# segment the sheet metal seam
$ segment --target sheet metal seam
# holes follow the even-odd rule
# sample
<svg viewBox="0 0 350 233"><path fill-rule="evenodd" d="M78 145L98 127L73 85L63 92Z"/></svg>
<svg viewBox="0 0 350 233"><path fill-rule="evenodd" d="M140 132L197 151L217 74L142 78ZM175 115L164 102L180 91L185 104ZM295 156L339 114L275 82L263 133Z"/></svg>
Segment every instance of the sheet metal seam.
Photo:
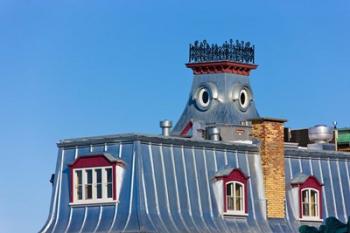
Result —
<svg viewBox="0 0 350 233"><path fill-rule="evenodd" d="M132 212L133 201L134 191L134 186L135 168L135 159L136 161L135 154L135 142L133 145L132 162L131 180L130 195L130 199L129 210L127 220L123 229L122 232L125 232L130 220Z"/></svg>
<svg viewBox="0 0 350 233"><path fill-rule="evenodd" d="M60 210L59 205L61 205L61 199L62 183L62 178L63 168L63 164L65 156L65 150L63 150L62 153L61 167L60 174L59 186L58 193L58 198L57 209L57 213L55 222L52 232L55 232L60 215Z"/></svg>
<svg viewBox="0 0 350 233"><path fill-rule="evenodd" d="M191 231L189 229L183 218L181 211L180 201L178 187L178 183L176 173L176 166L175 162L174 157L173 145L171 145L170 150L171 155L171 159L173 170L174 179L175 185L175 189L177 205L177 211L180 217L181 222L184 224L185 229L189 232Z"/></svg>
<svg viewBox="0 0 350 233"><path fill-rule="evenodd" d="M87 217L88 207L85 207L84 210L84 218L80 229L79 232L80 233L82 232L86 222Z"/></svg>
<svg viewBox="0 0 350 233"><path fill-rule="evenodd" d="M340 191L342 202L343 209L344 213L344 220L346 221L347 219L346 208L344 196L343 189L342 181L341 179L339 165L339 159L336 164L337 166L337 172L339 181Z"/></svg>
<svg viewBox="0 0 350 233"><path fill-rule="evenodd" d="M210 230L205 220L204 219L202 206L201 201L201 193L199 188L198 177L197 167L196 163L195 154L195 150L196 149L192 148L192 156L194 168L195 176L196 179L195 180L197 192L197 198L199 209L201 219L208 231L209 233L210 231Z"/></svg>
<svg viewBox="0 0 350 233"><path fill-rule="evenodd" d="M114 213L112 222L110 227L108 231L108 233L110 233L111 232L113 228L115 223L118 210L118 202L116 202L114 206ZM121 158L122 152L122 143L120 143L119 146L119 150L118 157Z"/></svg>
<svg viewBox="0 0 350 233"><path fill-rule="evenodd" d="M188 208L190 217L194 225L194 226L198 232L201 232L200 230L198 231L198 229L192 215L192 208L190 199L189 194L188 181L187 177L187 173L185 164L184 151L184 146L181 146L182 165L183 165L184 172L185 184L187 200Z"/></svg>
<svg viewBox="0 0 350 233"><path fill-rule="evenodd" d="M58 171L58 175L56 180L56 184L54 194L53 206L52 210L50 214L50 219L43 230L41 231L42 233L47 232L48 229L51 225L53 220L56 213L56 207L57 209L59 204L57 200L58 198L58 193L60 192L59 189L61 177L63 161L62 158L61 159L60 167ZM64 150L61 152L64 153ZM61 157L62 157L62 155L61 153Z"/></svg>
<svg viewBox="0 0 350 233"><path fill-rule="evenodd" d="M74 208L71 208L70 206L69 217L68 223L64 232L67 233L70 227L73 213Z"/></svg>
<svg viewBox="0 0 350 233"><path fill-rule="evenodd" d="M251 204L253 213L253 217L255 221L256 219L255 206L253 195L254 195L252 189L251 175L250 170L248 158L248 156L246 153L246 159L247 169L248 175L250 178L248 179L249 185Z"/></svg>
<svg viewBox="0 0 350 233"><path fill-rule="evenodd" d="M164 157L163 151L163 147L161 146L159 147L160 151L161 163L163 176L162 176L164 184L166 200L167 210L171 221L177 231L179 230L176 225L174 221L173 217L170 210L169 196L166 178L165 175L166 177L164 162L164 160L163 155Z"/></svg>
<svg viewBox="0 0 350 233"><path fill-rule="evenodd" d="M332 197L335 211L335 217L338 218L338 213L336 204L335 199L334 187L333 182L333 176L331 170L330 164L330 160L327 161L329 174L330 177L331 191L333 198Z"/></svg>
<svg viewBox="0 0 350 233"><path fill-rule="evenodd" d="M103 210L103 206L100 206L99 210L99 214L98 221L95 228L93 232L94 233L96 232L100 224L102 217Z"/></svg>
<svg viewBox="0 0 350 233"><path fill-rule="evenodd" d="M326 213L326 217L328 217L329 216L328 211L327 198L325 194L326 194L325 192L325 188L323 184L322 189L322 193L325 195L322 195L324 199L324 208ZM323 183L324 183L323 172L321 164L321 160L319 158L318 162L320 171L321 181Z"/></svg>

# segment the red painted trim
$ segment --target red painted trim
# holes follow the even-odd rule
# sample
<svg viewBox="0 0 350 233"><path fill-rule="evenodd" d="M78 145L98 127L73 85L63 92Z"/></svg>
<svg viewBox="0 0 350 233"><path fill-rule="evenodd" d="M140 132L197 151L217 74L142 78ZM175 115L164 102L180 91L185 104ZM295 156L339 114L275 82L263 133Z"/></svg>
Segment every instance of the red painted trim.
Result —
<svg viewBox="0 0 350 233"><path fill-rule="evenodd" d="M213 62L193 63L189 63L185 66L193 70L193 74L197 75L204 74L226 73L230 73L242 75L247 76L249 75L251 70L257 69L257 65L251 64L246 64L237 62L227 61L217 61Z"/></svg>
<svg viewBox="0 0 350 233"><path fill-rule="evenodd" d="M227 212L226 194L227 192L227 183L234 182L234 181L242 183L244 186L244 212L247 213L248 213L248 187L247 182L249 178L249 177L244 174L240 169L233 169L229 175L216 178L224 180L223 181L223 188L224 194L223 192L224 198L224 212Z"/></svg>
<svg viewBox="0 0 350 233"><path fill-rule="evenodd" d="M115 163L115 162L111 162L103 155L95 155L91 156L85 156L77 158L73 163L74 164L68 165L74 169L77 168L83 168L105 166L112 166L113 163Z"/></svg>
<svg viewBox="0 0 350 233"><path fill-rule="evenodd" d="M183 136L188 136L188 132L189 132L193 125L194 124L190 121L191 122L188 122L184 129L181 131L180 135Z"/></svg>

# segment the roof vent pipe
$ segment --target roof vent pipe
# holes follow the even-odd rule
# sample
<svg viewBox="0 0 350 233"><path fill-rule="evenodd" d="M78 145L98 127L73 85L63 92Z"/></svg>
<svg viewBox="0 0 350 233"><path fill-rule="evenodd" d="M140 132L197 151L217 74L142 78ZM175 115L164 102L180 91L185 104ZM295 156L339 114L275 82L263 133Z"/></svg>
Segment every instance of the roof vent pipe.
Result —
<svg viewBox="0 0 350 233"><path fill-rule="evenodd" d="M219 128L215 127L211 127L207 129L207 133L210 140L217 141L221 140L220 139L220 132Z"/></svg>
<svg viewBox="0 0 350 233"><path fill-rule="evenodd" d="M164 121L160 121L160 126L162 130L162 136L166 136L166 137L170 135L170 130L172 127L172 121L168 120L162 120Z"/></svg>

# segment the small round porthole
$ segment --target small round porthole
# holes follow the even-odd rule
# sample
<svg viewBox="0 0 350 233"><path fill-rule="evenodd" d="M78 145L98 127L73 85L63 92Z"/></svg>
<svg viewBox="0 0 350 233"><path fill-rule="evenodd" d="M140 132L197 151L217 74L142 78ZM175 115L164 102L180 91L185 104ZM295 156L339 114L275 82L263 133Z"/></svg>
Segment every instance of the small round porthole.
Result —
<svg viewBox="0 0 350 233"><path fill-rule="evenodd" d="M211 100L211 93L209 89L205 87L203 87L198 90L197 95L196 101L197 105L200 109L205 110L209 107Z"/></svg>
<svg viewBox="0 0 350 233"><path fill-rule="evenodd" d="M250 103L251 99L251 97L249 92L246 88L242 88L244 89L240 89L242 90L240 91L238 101L239 99L239 104L242 110L246 110L248 107Z"/></svg>

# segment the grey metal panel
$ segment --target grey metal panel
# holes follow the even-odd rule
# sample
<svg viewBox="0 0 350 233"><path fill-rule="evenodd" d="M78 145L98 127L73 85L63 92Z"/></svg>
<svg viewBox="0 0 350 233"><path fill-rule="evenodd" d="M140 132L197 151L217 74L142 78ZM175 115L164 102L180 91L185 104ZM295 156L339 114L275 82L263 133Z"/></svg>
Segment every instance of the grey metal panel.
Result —
<svg viewBox="0 0 350 233"><path fill-rule="evenodd" d="M301 160L301 163L303 174L311 175L312 174L311 171L312 170L308 159L303 159L305 160Z"/></svg>
<svg viewBox="0 0 350 233"><path fill-rule="evenodd" d="M75 159L76 151L75 149L67 149L62 152L63 165L63 169L61 170L60 183L60 190L58 200L59 200L56 219L52 232L62 232L65 230L69 220L69 216L70 210L69 205L70 199L70 173L68 165L72 163Z"/></svg>
<svg viewBox="0 0 350 233"><path fill-rule="evenodd" d="M102 212L101 219L98 226L97 225L96 232L107 232L109 229L112 223L116 207L114 205L112 206L102 206Z"/></svg>
<svg viewBox="0 0 350 233"><path fill-rule="evenodd" d="M81 227L81 232L93 232L96 227L97 226L100 213L100 207L98 206L89 206L91 207L87 207L86 212L86 219L82 228Z"/></svg>
<svg viewBox="0 0 350 233"><path fill-rule="evenodd" d="M52 230L54 220L56 212L57 204L57 199L59 187L59 179L60 175L61 163L62 149L60 148L58 149L56 165L55 174L54 180L52 188L51 201L50 206L48 219L46 221L44 225L39 232L51 232Z"/></svg>
<svg viewBox="0 0 350 233"><path fill-rule="evenodd" d="M345 216L350 216L350 178L347 173L347 167L349 163L350 162L339 162L340 177L342 184L343 192L344 196L345 212Z"/></svg>
<svg viewBox="0 0 350 233"><path fill-rule="evenodd" d="M177 180L177 188L179 197L178 199L182 217L188 229L192 232L200 232L196 226L196 224L192 216L192 209L191 207L189 194L187 181L186 179L184 161L184 152L183 154L184 149L181 147L173 147L173 152L174 162Z"/></svg>
<svg viewBox="0 0 350 233"><path fill-rule="evenodd" d="M92 145L91 148L91 152L96 153L105 152L105 145L103 144L98 144L96 145Z"/></svg>
<svg viewBox="0 0 350 233"><path fill-rule="evenodd" d="M139 228L138 224L135 202L136 197L135 196L134 182L135 174L134 144L127 144L123 146L123 152L121 155L121 159L125 161L126 167L123 181L119 197L118 209L116 213L114 225L111 228L112 232L116 232L125 231L131 229L135 230Z"/></svg>
<svg viewBox="0 0 350 233"><path fill-rule="evenodd" d="M336 217L340 220L344 222L348 221L347 220L347 218L344 218L344 212L343 195L340 184L339 176L338 176L336 160L331 160L329 161L330 165L330 170L332 175L331 178L331 185L336 207L335 209L336 211Z"/></svg>
<svg viewBox="0 0 350 233"><path fill-rule="evenodd" d="M326 201L323 205L327 205L328 213L328 215L324 217L335 216L336 216L336 209L332 186L331 184L332 174L331 175L328 165L329 167L329 163L328 159L326 160L321 160L321 167L323 176L324 192L325 199L323 200Z"/></svg>
<svg viewBox="0 0 350 233"><path fill-rule="evenodd" d="M72 233L75 232L79 232L80 230L83 226L84 221L87 207L77 207L72 209L72 219L69 226L66 226L69 228L66 228L66 232Z"/></svg>
<svg viewBox="0 0 350 233"><path fill-rule="evenodd" d="M179 135L183 128L187 125L190 120L200 121L204 123L216 123L235 124L239 125L241 121L256 118L259 116L257 112L253 98L250 104L246 111L241 111L238 101L233 101L232 96L232 92L234 88L239 86L241 87L245 86L249 88L253 97L253 93L250 87L249 78L245 76L233 74L209 74L205 75L194 75L191 93L185 107L185 109L171 134ZM207 110L203 111L196 106L195 96L193 96L196 92L204 83L210 83L216 87L219 98L212 100Z"/></svg>
<svg viewBox="0 0 350 233"><path fill-rule="evenodd" d="M197 188L197 178L195 174L195 170L193 157L192 153L194 153L193 148L186 148L188 147L184 148L184 168L186 173L185 178L187 180L186 184L188 189L189 195L189 202L191 206L191 209L192 217L197 226L200 230L201 231L208 232L208 227L204 221L201 215L200 196L198 196L199 189L198 191Z"/></svg>

